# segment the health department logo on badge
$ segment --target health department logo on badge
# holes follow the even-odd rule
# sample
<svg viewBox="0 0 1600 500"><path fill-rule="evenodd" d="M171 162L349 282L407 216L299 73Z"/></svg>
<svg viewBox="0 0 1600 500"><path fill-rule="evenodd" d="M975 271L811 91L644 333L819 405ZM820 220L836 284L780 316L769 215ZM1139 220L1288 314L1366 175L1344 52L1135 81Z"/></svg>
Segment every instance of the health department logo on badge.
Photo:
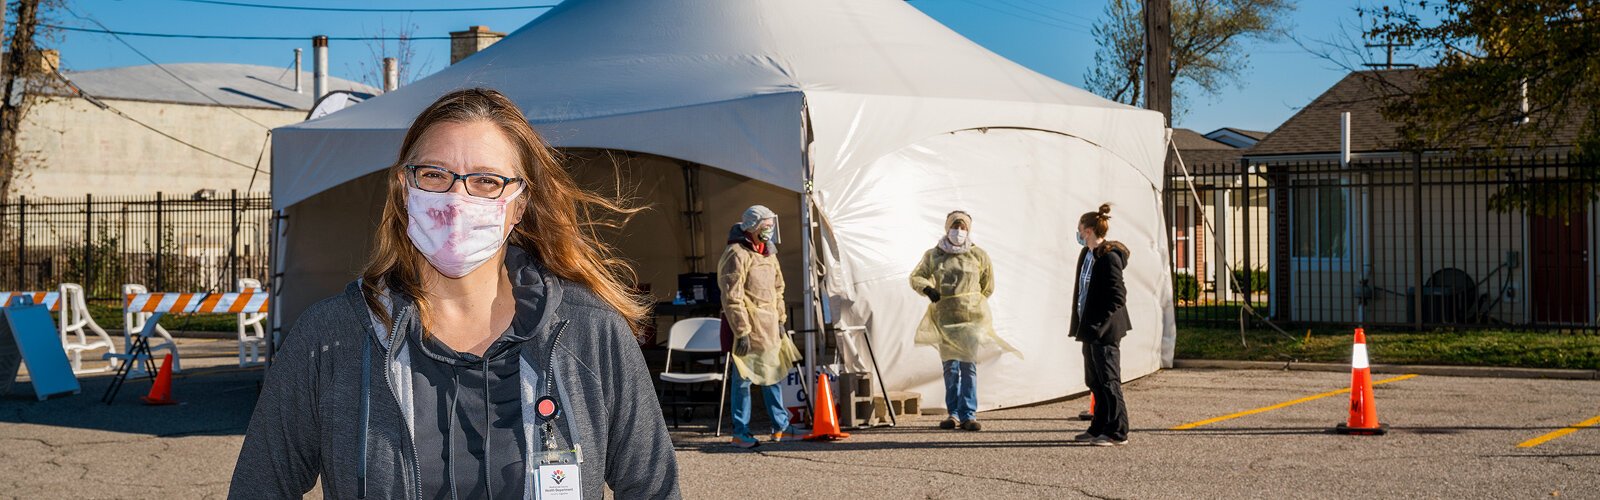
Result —
<svg viewBox="0 0 1600 500"><path fill-rule="evenodd" d="M561 484L565 480L566 476L563 470L555 470L550 476L551 480L557 484Z"/></svg>

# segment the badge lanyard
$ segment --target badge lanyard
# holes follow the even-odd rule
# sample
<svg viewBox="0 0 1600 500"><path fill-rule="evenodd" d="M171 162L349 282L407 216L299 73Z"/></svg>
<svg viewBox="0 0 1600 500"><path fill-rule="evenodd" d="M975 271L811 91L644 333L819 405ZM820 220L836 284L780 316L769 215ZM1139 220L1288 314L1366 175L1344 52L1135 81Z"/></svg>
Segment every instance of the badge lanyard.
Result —
<svg viewBox="0 0 1600 500"><path fill-rule="evenodd" d="M536 497L541 500L582 499L580 465L582 460L581 447L575 442L571 450L558 451L555 422L561 415L561 408L554 397L547 395L536 400L535 411L541 422L543 439L540 464L535 471ZM563 455L570 456L570 460L564 459Z"/></svg>

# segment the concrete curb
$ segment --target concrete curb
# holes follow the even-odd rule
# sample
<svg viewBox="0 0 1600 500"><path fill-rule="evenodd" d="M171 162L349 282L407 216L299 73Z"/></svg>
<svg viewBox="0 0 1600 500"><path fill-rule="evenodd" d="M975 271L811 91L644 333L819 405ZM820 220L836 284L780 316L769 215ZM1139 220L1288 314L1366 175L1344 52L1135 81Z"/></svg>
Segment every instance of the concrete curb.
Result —
<svg viewBox="0 0 1600 500"><path fill-rule="evenodd" d="M1464 377L1513 378L1582 380L1600 380L1600 370L1459 366L1417 365L1395 365L1375 364L1371 366L1372 373L1406 374L1413 373L1422 375ZM1349 372L1352 368L1347 364L1331 363L1258 361L1176 359L1172 368L1185 369L1236 369L1322 371L1329 372Z"/></svg>

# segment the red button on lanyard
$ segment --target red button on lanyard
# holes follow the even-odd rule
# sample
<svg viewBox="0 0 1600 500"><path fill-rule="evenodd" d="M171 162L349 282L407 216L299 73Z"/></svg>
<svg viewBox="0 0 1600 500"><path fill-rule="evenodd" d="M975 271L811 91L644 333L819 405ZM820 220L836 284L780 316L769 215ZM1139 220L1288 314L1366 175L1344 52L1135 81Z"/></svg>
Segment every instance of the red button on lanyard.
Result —
<svg viewBox="0 0 1600 500"><path fill-rule="evenodd" d="M555 399L550 396L545 396L538 399L536 403L536 410L537 414L543 421L548 422L559 416L559 407Z"/></svg>

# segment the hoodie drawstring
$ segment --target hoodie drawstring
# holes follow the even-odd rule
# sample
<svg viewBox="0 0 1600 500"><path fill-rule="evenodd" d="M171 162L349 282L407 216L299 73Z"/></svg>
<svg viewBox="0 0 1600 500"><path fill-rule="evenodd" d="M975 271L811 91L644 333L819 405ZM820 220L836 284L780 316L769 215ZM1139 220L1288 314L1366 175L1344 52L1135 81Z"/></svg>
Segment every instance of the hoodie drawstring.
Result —
<svg viewBox="0 0 1600 500"><path fill-rule="evenodd" d="M366 498L367 494L368 458L368 433L370 418L371 354L371 337L363 334L362 355L362 371L359 432L360 438L358 484L358 498Z"/></svg>
<svg viewBox="0 0 1600 500"><path fill-rule="evenodd" d="M485 383L482 392L485 403L484 408L484 424L482 432L484 441L483 468L483 476L486 496L493 497L491 466L492 434L492 404L489 404L490 398L488 383L489 379L487 366L488 358L484 357L480 361L480 374ZM452 368L454 392L452 391L446 435L447 457L449 472L449 481L452 498L459 498L454 465L455 461L450 457L454 457L454 438L456 427L456 416L459 398L458 393L461 389L458 372Z"/></svg>
<svg viewBox="0 0 1600 500"><path fill-rule="evenodd" d="M489 380L487 367L488 359L486 355L480 359L480 374L484 383L483 388L484 413L485 419L483 428L484 446L483 466L485 491L486 496L492 498L494 495L492 487L491 471L492 447L492 404L489 392Z"/></svg>
<svg viewBox="0 0 1600 500"><path fill-rule="evenodd" d="M447 465L446 473L452 500L459 498L455 472L454 438L456 426L456 412L460 387L459 382L459 375L455 367L451 367L452 373L452 388L450 402L447 415L447 428L444 435L446 449L445 458Z"/></svg>

